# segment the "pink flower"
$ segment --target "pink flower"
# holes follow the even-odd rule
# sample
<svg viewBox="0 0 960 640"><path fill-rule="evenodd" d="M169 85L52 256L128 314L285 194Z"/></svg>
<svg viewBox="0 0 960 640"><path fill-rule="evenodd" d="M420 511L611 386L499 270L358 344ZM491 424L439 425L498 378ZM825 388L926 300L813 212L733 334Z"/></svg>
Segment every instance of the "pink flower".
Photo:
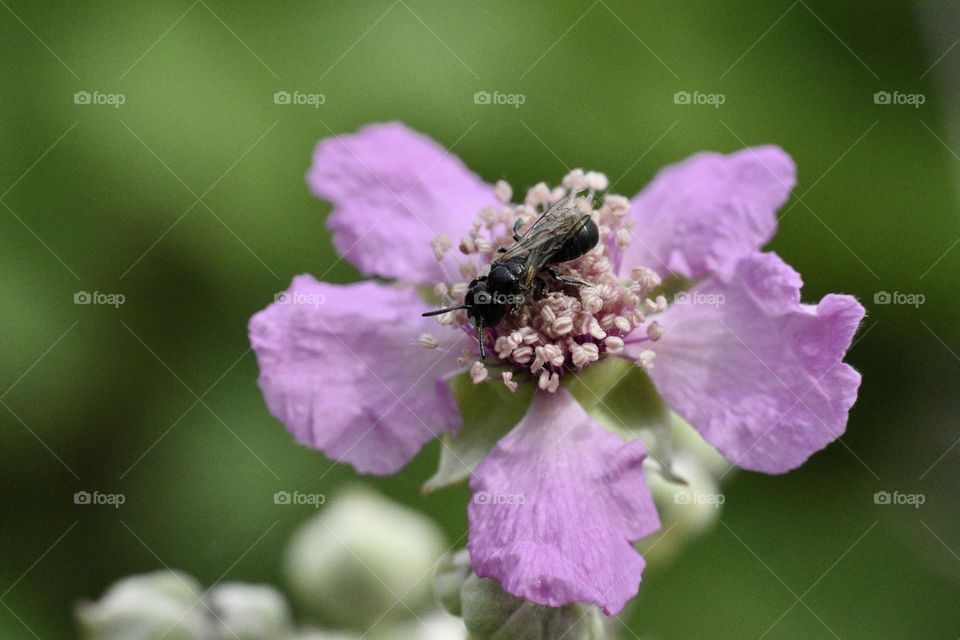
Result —
<svg viewBox="0 0 960 640"><path fill-rule="evenodd" d="M596 209L593 198L608 186L603 174L574 170L557 189L538 184L515 206L508 184L488 185L430 139L398 123L369 125L356 134L320 141L307 180L313 193L335 204L329 222L336 248L365 275L388 279L339 286L299 275L280 299L252 318L249 331L261 371L259 382L270 410L302 442L365 473L390 474L401 468L433 437L460 429L461 420L446 381L466 370L476 383L538 386L528 413L490 452L472 473L469 548L475 573L496 579L512 594L549 606L588 601L613 615L637 592L644 562L631 543L659 529L659 520L641 468L647 452L641 440L626 441L598 425L565 390L564 377L609 356L627 358L647 370L661 396L729 460L747 469L779 474L794 468L842 434L861 379L842 359L865 311L850 295L828 295L815 306L800 303L801 277L775 254L759 251L776 230L776 215L795 183L795 164L781 149L767 145L726 155L702 152L664 170L632 200L607 194ZM477 339L464 310L426 319L420 315L436 307L423 300L415 287L432 286L440 304L460 304L469 281L490 264L517 219L526 227L547 207L577 188L586 192L577 204L598 224L602 240L588 255L558 267L562 274L584 280L588 286L553 284L545 297L524 301L516 318L509 315L487 335L488 356L502 373L493 379L476 359ZM689 285L671 301L657 294L661 283Z"/></svg>

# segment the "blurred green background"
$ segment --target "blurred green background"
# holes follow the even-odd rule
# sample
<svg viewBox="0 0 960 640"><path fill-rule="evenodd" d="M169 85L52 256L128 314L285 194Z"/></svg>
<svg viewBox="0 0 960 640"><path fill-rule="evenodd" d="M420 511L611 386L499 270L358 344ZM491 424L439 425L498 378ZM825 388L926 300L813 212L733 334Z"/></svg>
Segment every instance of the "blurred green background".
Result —
<svg viewBox="0 0 960 640"><path fill-rule="evenodd" d="M0 226L3 358L0 362L0 558L0 637L71 637L70 607L80 597L97 597L118 577L167 565L191 572L208 585L221 578L278 582L282 546L311 508L273 505L276 490L334 493L354 472L296 444L267 412L255 383L257 371L246 337L246 321L302 271L343 283L360 276L332 250L324 225L329 206L310 197L303 179L316 140L376 121L399 119L448 146L489 182L504 177L519 191L541 180L556 182L570 165L605 171L622 194L633 195L661 166L703 149L730 151L749 144L778 143L797 159L800 181L771 246L804 275L807 302L833 291L856 294L870 313L848 358L865 376L846 436L794 473L779 477L740 472L727 486L722 522L668 566L647 571L639 598L623 616L625 637L679 639L945 638L960 636L960 512L958 505L960 330L956 286L960 255L954 103L960 22L952 10L907 2L744 1L667 3L591 2L227 2L223 0L56 3L3 0L1 9ZM465 488L418 495L439 454L434 443L401 476L373 481L383 492L440 520L452 544L465 532ZM127 502L119 508L73 504L75 491L123 492ZM925 494L923 507L873 504L880 490ZM524 94L522 107L474 104L480 90ZM277 91L324 94L322 107L274 104ZM677 91L724 94L722 107L674 103ZM73 304L78 291L123 294L120 306ZM925 95L921 106L874 103L876 91ZM924 295L923 305L874 303L882 291ZM124 105L74 103L79 92L123 95Z"/></svg>

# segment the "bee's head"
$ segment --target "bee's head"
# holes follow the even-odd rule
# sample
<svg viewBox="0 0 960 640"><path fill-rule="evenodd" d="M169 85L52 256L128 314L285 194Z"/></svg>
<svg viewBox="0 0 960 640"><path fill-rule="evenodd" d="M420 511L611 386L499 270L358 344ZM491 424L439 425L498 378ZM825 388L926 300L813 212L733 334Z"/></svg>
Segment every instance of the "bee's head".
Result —
<svg viewBox="0 0 960 640"><path fill-rule="evenodd" d="M472 324L476 326L481 323L485 326L491 327L497 325L504 317L506 310L506 305L495 300L494 292L497 288L489 286L489 280L474 279L468 286L464 301L468 316Z"/></svg>

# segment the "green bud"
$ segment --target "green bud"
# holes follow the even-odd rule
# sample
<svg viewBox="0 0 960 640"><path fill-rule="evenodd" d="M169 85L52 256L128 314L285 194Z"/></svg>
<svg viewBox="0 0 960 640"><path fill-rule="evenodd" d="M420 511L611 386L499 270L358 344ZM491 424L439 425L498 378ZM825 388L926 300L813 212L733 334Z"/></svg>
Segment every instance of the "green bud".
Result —
<svg viewBox="0 0 960 640"><path fill-rule="evenodd" d="M348 628L365 630L382 618L384 623L423 608L431 601L431 580L435 563L445 550L443 535L432 521L413 510L397 504L363 487L355 486L342 492L318 515L307 522L295 533L287 551L286 574L292 593L310 614Z"/></svg>
<svg viewBox="0 0 960 640"><path fill-rule="evenodd" d="M282 640L292 637L293 623L290 609L284 597L273 587L266 585L252 585L240 583L225 583L215 588L207 597L206 601L211 611L215 628L214 639L219 640Z"/></svg>
<svg viewBox="0 0 960 640"><path fill-rule="evenodd" d="M669 481L657 473L646 474L648 485L654 497L661 519L663 531L670 530L670 534L661 538L645 556L650 564L661 563L671 558L687 541L711 528L718 519L721 508L725 501L725 496L719 491L719 487L710 470L699 458L685 452L675 457L673 467L678 476L684 478L684 484Z"/></svg>
<svg viewBox="0 0 960 640"><path fill-rule="evenodd" d="M472 573L462 586L461 591L462 616L469 632L477 638L492 638L524 604L522 600L504 591L496 580L481 578Z"/></svg>
<svg viewBox="0 0 960 640"><path fill-rule="evenodd" d="M411 620L404 621L380 630L370 636L370 640L467 640L467 633L461 620L446 613L437 611Z"/></svg>
<svg viewBox="0 0 960 640"><path fill-rule="evenodd" d="M672 414L672 430L676 448L687 452L696 458L702 467L715 477L720 478L721 476L730 477L730 472L733 465L725 458L688 423L678 415Z"/></svg>
<svg viewBox="0 0 960 640"><path fill-rule="evenodd" d="M315 629L305 629L294 635L294 640L362 640L361 635L343 631L331 631Z"/></svg>
<svg viewBox="0 0 960 640"><path fill-rule="evenodd" d="M175 571L160 571L152 573L128 577L116 582L96 603L80 603L75 610L82 636L87 640L206 640L209 629L208 611L199 602L202 593L200 585L190 576Z"/></svg>
<svg viewBox="0 0 960 640"><path fill-rule="evenodd" d="M518 598L504 591L497 581L471 575L464 583L461 589L463 619L472 640L605 640L609 637L607 620L596 607L579 604L574 604L556 608L539 605Z"/></svg>
<svg viewBox="0 0 960 640"><path fill-rule="evenodd" d="M441 605L450 613L458 617L462 616L461 601L461 587L471 574L470 558L468 550L464 549L454 553L448 554L439 564L436 572L434 587L437 598Z"/></svg>

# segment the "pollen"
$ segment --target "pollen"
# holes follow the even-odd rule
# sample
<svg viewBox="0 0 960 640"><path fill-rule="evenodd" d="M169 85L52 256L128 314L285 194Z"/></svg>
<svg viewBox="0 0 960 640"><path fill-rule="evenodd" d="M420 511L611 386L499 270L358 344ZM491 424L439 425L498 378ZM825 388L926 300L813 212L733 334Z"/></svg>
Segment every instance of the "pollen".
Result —
<svg viewBox="0 0 960 640"><path fill-rule="evenodd" d="M453 306L462 305L471 279L486 276L501 254L498 250L515 244L514 231L524 234L546 210L576 190L579 195L572 205L592 218L601 237L596 246L572 261L546 264L550 269L540 273L533 291L527 292L505 305L503 319L479 336L468 311L461 309L435 316L447 329L466 330L486 342L487 363L475 360L469 366L470 379L477 385L489 379L487 365L493 366L505 387L514 392L523 381L533 381L543 391L554 393L559 389L562 377L607 357L623 355L627 345L651 344L663 335L663 328L653 317L667 309L667 299L656 291L661 284L659 274L642 265L619 265L620 256L634 238L635 229L629 217L630 201L621 195L604 193L610 182L603 173L576 169L567 174L556 188L542 182L527 190L521 205L510 202L516 193L506 181L498 181L494 190L499 206L489 206L478 212L475 221L459 240L459 252L468 258L459 265L463 281L437 283L433 290L436 297ZM638 367L650 370L656 353L646 348L633 357ZM431 246L439 259L446 255L453 243L438 235ZM419 340L425 348L435 348L437 341L426 333Z"/></svg>

